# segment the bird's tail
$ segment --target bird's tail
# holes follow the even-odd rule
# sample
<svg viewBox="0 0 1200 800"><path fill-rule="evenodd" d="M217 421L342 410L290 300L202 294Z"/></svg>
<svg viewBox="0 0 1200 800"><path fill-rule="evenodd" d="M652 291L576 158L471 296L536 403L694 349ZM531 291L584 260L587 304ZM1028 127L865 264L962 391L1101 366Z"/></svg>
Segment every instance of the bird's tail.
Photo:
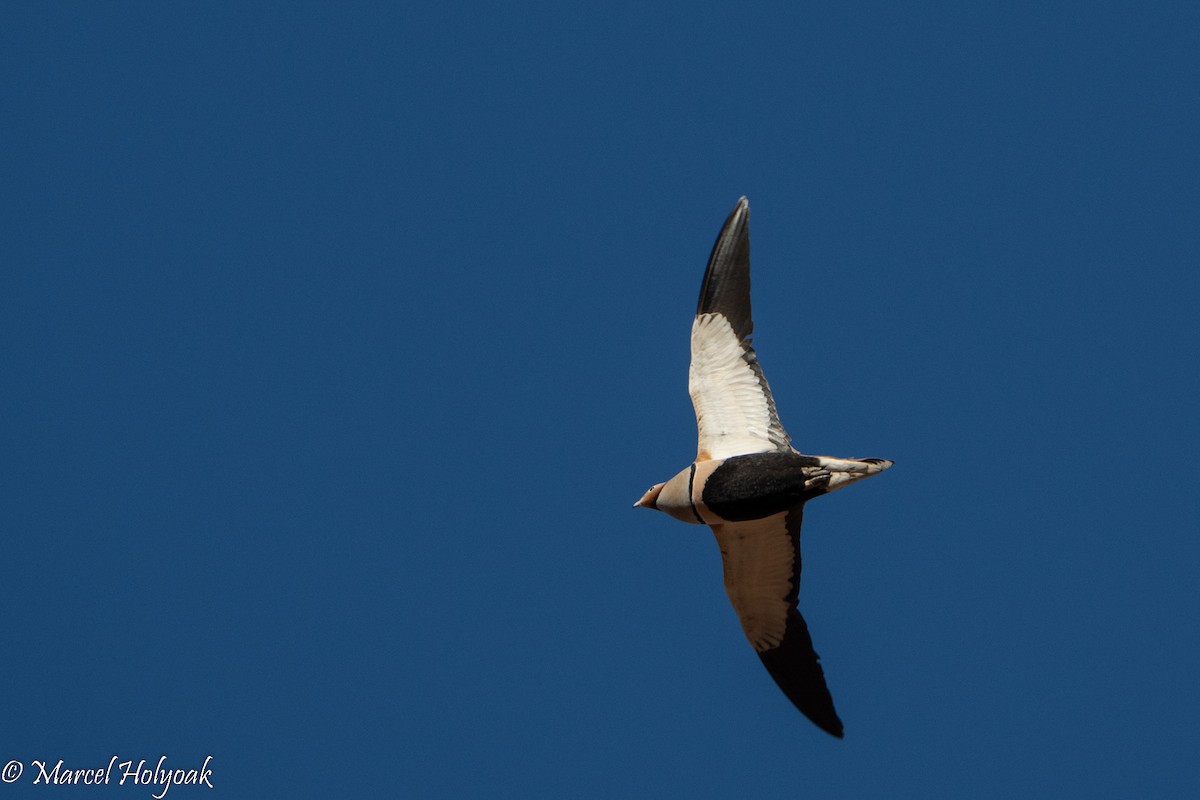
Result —
<svg viewBox="0 0 1200 800"><path fill-rule="evenodd" d="M876 475L890 467L895 463L891 460L875 458L851 459L839 459L822 456L818 456L819 466L830 473L830 478L825 493L829 493L859 480Z"/></svg>

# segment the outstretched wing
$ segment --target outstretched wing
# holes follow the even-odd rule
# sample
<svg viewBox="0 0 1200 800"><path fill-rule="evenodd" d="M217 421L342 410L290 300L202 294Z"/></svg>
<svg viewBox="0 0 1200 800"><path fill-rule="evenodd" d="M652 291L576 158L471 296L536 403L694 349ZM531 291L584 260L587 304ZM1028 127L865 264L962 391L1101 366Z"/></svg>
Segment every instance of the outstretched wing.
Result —
<svg viewBox="0 0 1200 800"><path fill-rule="evenodd" d="M843 736L843 725L838 717L805 621L796 608L801 568L799 537L802 520L802 505L791 510L753 521L712 525L722 555L725 588L747 637L778 686L797 708L822 729L839 738Z"/></svg>
<svg viewBox="0 0 1200 800"><path fill-rule="evenodd" d="M779 419L771 392L750 342L753 326L750 301L749 208L747 200L742 197L726 220L712 250L702 285L691 337L692 358L689 374L689 386L699 429L698 460L715 459L750 453L790 449L788 436Z"/></svg>

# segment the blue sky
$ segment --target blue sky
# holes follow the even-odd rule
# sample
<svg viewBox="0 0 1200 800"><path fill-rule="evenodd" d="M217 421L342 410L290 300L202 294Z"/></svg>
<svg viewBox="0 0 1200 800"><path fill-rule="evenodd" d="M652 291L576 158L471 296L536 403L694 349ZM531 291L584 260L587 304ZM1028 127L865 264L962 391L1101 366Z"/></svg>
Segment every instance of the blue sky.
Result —
<svg viewBox="0 0 1200 800"><path fill-rule="evenodd" d="M212 754L214 791L176 786L168 796L245 797L1176 797L1195 792L1200 628L1195 490L1200 116L1195 3L240 3L10 4L0 19L2 167L0 326L6 389L0 395L5 693L0 759L26 766L4 795L144 796L143 787L34 787L32 760L101 767L115 754L192 766ZM810 725L777 690L745 641L721 587L719 554L709 532L629 507L649 484L669 478L694 456L695 424L686 390L688 332L704 263L721 221L741 194L751 198L756 344L788 431L803 451L896 459L888 474L808 507L801 602L847 734L837 742Z"/></svg>

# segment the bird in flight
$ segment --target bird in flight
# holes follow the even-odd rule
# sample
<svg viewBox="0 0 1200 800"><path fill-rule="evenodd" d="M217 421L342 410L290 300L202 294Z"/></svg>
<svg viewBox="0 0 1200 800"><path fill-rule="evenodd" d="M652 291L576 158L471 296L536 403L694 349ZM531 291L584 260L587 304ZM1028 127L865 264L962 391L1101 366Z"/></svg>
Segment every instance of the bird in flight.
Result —
<svg viewBox="0 0 1200 800"><path fill-rule="evenodd" d="M775 402L750 340L753 326L750 301L749 204L742 196L723 225L709 259L692 328L689 388L699 428L698 452L694 462L666 482L653 485L634 506L656 509L685 522L711 526L722 554L725 589L745 633L770 675L792 703L816 725L837 738L843 737L843 725L836 712L806 624L797 607L801 567L799 536L805 502L886 470L894 462L877 458L845 459L803 454L793 447L777 413Z"/></svg>

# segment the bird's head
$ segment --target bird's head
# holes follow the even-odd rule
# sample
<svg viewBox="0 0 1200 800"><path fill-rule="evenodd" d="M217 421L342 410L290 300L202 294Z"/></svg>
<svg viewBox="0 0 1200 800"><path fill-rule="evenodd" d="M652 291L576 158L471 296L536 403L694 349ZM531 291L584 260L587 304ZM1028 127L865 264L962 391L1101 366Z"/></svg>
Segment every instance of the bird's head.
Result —
<svg viewBox="0 0 1200 800"><path fill-rule="evenodd" d="M654 509L657 509L657 500L665 485L665 482L656 484L646 491L642 497L634 504L634 508L642 507Z"/></svg>

